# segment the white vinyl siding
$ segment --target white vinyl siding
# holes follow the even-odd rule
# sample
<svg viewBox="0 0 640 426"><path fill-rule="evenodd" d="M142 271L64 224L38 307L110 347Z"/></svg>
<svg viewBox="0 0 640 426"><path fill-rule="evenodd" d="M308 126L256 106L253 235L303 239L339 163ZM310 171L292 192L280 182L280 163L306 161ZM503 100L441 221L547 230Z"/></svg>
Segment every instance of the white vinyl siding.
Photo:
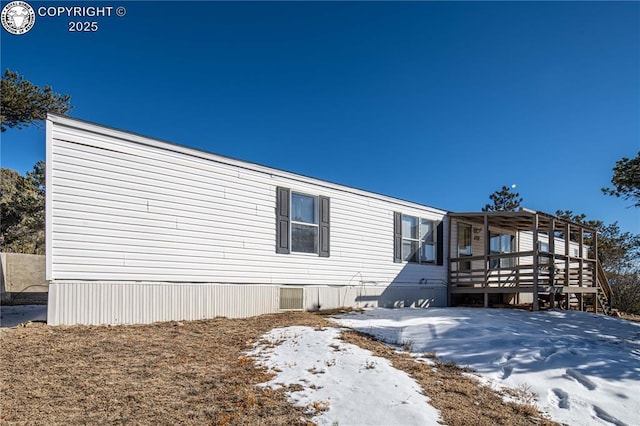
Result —
<svg viewBox="0 0 640 426"><path fill-rule="evenodd" d="M529 251L533 250L533 233L530 231L523 231L519 233L519 251ZM554 250L555 254L564 255L565 253L565 239L556 237L554 240ZM570 255L574 257L579 257L579 243L572 241L569 242ZM540 243L546 244L547 251L549 249L549 237L543 233L539 233L538 238ZM583 258L587 259L589 254L590 248L588 245L583 245ZM522 258L532 262L532 257Z"/></svg>
<svg viewBox="0 0 640 426"><path fill-rule="evenodd" d="M48 122L48 174L47 201L48 279L59 281L112 281L300 285L360 285L386 286L392 283L446 282L446 266L397 264L393 262L393 211L437 221L443 220L445 212L427 207L248 163L189 149L70 119L56 117ZM290 187L292 192L307 194L323 194L331 199L331 256L327 258L295 255L283 256L275 253L275 207L277 186Z"/></svg>

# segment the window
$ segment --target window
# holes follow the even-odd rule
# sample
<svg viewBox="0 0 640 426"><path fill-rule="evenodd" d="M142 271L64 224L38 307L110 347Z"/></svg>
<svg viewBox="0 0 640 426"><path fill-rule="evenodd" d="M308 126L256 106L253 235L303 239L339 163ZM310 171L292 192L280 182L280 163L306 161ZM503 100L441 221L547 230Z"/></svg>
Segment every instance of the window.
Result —
<svg viewBox="0 0 640 426"><path fill-rule="evenodd" d="M550 257L544 255L544 254L549 253L549 243L540 241L539 240L538 245L539 251L541 255L539 257L539 263L542 264L548 264L550 261Z"/></svg>
<svg viewBox="0 0 640 426"><path fill-rule="evenodd" d="M420 263L434 263L436 260L436 246L435 242L434 235L436 231L435 226L435 222L431 220L425 219L421 219L420 232L422 244L420 252Z"/></svg>
<svg viewBox="0 0 640 426"><path fill-rule="evenodd" d="M402 217L402 260L410 262L418 262L419 239L418 232L418 218L404 215Z"/></svg>
<svg viewBox="0 0 640 426"><path fill-rule="evenodd" d="M512 253L514 248L515 236L508 234L500 234L492 232L490 234L490 255L509 253ZM490 268L507 267L511 267L515 266L515 258L496 258L494 259L490 259Z"/></svg>
<svg viewBox="0 0 640 426"><path fill-rule="evenodd" d="M293 192L291 194L291 249L293 252L318 253L318 232L319 230L317 216L317 197Z"/></svg>
<svg viewBox="0 0 640 426"><path fill-rule="evenodd" d="M434 221L406 215L402 215L402 260L414 263L435 263L436 259L436 254L434 237L435 223Z"/></svg>
<svg viewBox="0 0 640 426"><path fill-rule="evenodd" d="M472 229L471 225L466 224L462 223L458 223L458 258L468 257L472 256ZM471 271L471 260L459 260L459 271Z"/></svg>
<svg viewBox="0 0 640 426"><path fill-rule="evenodd" d="M318 196L294 192L287 188L277 187L276 192L276 253L287 254L292 252L317 254L321 257L329 257L329 228L330 198L323 196Z"/></svg>

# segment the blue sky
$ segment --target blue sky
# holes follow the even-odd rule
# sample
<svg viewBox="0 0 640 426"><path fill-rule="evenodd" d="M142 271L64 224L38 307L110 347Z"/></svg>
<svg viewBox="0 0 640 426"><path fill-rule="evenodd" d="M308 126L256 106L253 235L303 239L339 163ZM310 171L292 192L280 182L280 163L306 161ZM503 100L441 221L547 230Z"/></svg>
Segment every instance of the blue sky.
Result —
<svg viewBox="0 0 640 426"><path fill-rule="evenodd" d="M19 37L1 30L1 68L15 70L37 85L51 84L57 92L70 94L75 107L71 116L177 143L453 211L477 211L489 201L488 195L503 185L516 184L526 207L543 211L572 210L609 223L617 220L625 231L640 232L639 209L628 208L631 202L602 195L600 188L609 184L614 163L623 156L634 157L640 150L640 2L255 2L31 2L32 6L125 6L125 17L89 18L37 17L33 30ZM3 132L1 165L24 172L44 157L44 129ZM68 33L69 20L98 21L97 33Z"/></svg>

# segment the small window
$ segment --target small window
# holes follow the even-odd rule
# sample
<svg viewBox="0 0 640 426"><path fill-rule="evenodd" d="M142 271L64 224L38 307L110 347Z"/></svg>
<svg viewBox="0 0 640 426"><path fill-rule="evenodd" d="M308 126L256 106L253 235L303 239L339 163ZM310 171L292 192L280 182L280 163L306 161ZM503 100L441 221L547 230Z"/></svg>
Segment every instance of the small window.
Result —
<svg viewBox="0 0 640 426"><path fill-rule="evenodd" d="M317 216L317 197L298 193L292 192L291 199L291 235L292 251L296 252L313 253L318 253L318 229L319 231Z"/></svg>
<svg viewBox="0 0 640 426"><path fill-rule="evenodd" d="M414 263L435 263L436 259L436 251L434 235L435 227L435 222L431 220L406 215L402 215L402 260Z"/></svg>

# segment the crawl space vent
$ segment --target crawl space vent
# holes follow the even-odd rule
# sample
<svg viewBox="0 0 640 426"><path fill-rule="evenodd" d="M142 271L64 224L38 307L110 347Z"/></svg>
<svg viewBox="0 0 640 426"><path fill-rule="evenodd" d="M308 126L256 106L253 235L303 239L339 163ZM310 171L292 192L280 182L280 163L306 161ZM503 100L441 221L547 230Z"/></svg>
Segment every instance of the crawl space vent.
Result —
<svg viewBox="0 0 640 426"><path fill-rule="evenodd" d="M280 297L279 310L303 310L303 288L280 288Z"/></svg>

